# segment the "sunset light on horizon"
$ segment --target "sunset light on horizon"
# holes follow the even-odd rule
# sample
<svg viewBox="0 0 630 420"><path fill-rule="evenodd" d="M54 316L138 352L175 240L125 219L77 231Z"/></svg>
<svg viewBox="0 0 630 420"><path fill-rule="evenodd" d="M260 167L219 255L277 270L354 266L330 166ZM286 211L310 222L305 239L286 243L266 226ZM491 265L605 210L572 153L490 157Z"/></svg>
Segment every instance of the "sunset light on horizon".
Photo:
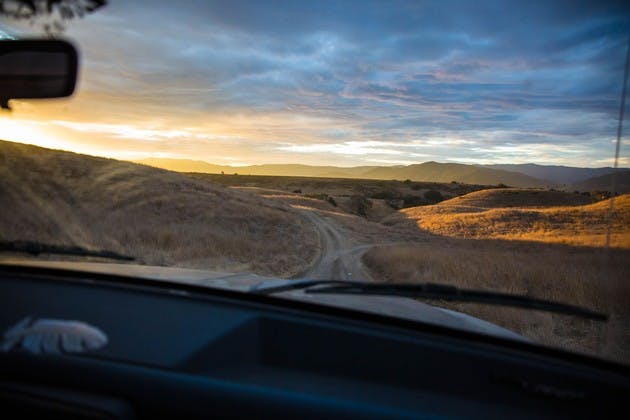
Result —
<svg viewBox="0 0 630 420"><path fill-rule="evenodd" d="M152 3L151 8L136 2L113 1L101 10L69 24L64 36L76 44L81 56L80 80L73 98L47 101L12 101L13 111L0 113L0 139L125 160L137 160L151 157L200 160L215 164L237 166L268 163L350 166L369 165L404 165L429 161L478 164L517 163L595 167L612 165L626 42L630 27L630 12L624 3L527 2L511 8L498 1L482 1L478 8L465 1L431 2L401 2L387 8L380 2L325 2L276 5L293 20L287 23L270 7L257 2L240 1L195 3L196 9L166 1ZM0 19L0 37L32 37L32 26ZM622 141L621 166L630 166L630 159L624 150L630 145L627 134ZM172 20L156 25L157 16L167 13ZM447 12L456 6L461 11L456 18Z"/></svg>

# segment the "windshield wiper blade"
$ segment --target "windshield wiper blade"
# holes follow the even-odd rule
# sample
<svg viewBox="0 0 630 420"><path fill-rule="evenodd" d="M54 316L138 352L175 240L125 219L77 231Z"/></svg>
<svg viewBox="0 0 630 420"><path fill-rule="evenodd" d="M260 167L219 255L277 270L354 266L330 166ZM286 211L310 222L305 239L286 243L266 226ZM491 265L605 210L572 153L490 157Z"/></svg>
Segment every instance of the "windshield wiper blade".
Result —
<svg viewBox="0 0 630 420"><path fill-rule="evenodd" d="M261 294L271 294L293 290L303 289L305 293L320 294L342 294L365 295L396 296L421 299L455 301L471 303L479 303L524 308L571 315L601 321L608 321L608 315L582 307L521 295L470 289L461 289L454 286L431 283L412 284L402 283L377 283L336 280L301 280L274 286L253 287L250 291Z"/></svg>
<svg viewBox="0 0 630 420"><path fill-rule="evenodd" d="M132 261L136 259L133 257L106 250L93 250L77 246L49 244L32 241L20 241L0 241L0 252L12 252L25 253L33 255L46 254L72 255L97 257L111 259Z"/></svg>

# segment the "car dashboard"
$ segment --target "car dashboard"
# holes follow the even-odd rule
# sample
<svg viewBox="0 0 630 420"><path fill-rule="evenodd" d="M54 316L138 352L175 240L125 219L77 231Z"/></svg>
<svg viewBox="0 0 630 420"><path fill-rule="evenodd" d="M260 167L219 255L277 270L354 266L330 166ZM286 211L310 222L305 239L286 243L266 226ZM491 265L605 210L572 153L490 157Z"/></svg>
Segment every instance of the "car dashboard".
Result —
<svg viewBox="0 0 630 420"><path fill-rule="evenodd" d="M59 418L252 417L290 417L311 418L351 417L372 418L499 417L521 418L618 416L630 392L629 371L624 367L523 342L512 341L403 320L267 296L160 281L34 267L0 266L0 330L7 331L26 316L35 319L77 320L95 327L107 335L107 344L101 348L78 353L32 353L18 347L0 352L0 406L7 412Z"/></svg>

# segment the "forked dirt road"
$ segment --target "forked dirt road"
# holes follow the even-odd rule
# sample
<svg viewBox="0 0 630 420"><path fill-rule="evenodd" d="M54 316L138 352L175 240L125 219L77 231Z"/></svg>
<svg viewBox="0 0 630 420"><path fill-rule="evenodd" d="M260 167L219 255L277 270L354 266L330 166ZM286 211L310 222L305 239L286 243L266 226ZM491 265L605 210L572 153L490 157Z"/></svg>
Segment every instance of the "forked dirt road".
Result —
<svg viewBox="0 0 630 420"><path fill-rule="evenodd" d="M311 221L319 233L321 244L321 251L319 257L311 268L294 277L297 278L368 281L372 280L361 259L362 255L375 244L354 245L340 227L332 221L318 214L314 211L305 210L301 212Z"/></svg>
<svg viewBox="0 0 630 420"><path fill-rule="evenodd" d="M393 231L388 227L333 207L325 201L318 200L282 190L254 187L241 187L234 188L282 202L297 211L312 224L317 231L320 238L320 252L318 257L314 262L311 267L293 276L292 279L311 279L373 281L369 271L362 262L362 256L374 246L381 246L407 244L418 239L417 234L413 234L407 229L403 232Z"/></svg>

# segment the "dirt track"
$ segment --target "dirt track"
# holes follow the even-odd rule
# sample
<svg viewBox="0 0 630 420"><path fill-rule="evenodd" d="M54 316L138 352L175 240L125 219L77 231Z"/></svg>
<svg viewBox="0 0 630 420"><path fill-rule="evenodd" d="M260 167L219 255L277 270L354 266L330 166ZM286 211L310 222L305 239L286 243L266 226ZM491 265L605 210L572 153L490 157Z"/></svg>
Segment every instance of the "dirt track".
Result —
<svg viewBox="0 0 630 420"><path fill-rule="evenodd" d="M303 213L313 224L319 232L321 243L321 252L319 257L311 268L305 272L301 273L296 277L303 278L345 280L357 280L370 281L371 277L363 265L361 259L362 255L373 246L372 244L360 245L354 245L342 228L331 220L320 215L313 211L304 211Z"/></svg>

